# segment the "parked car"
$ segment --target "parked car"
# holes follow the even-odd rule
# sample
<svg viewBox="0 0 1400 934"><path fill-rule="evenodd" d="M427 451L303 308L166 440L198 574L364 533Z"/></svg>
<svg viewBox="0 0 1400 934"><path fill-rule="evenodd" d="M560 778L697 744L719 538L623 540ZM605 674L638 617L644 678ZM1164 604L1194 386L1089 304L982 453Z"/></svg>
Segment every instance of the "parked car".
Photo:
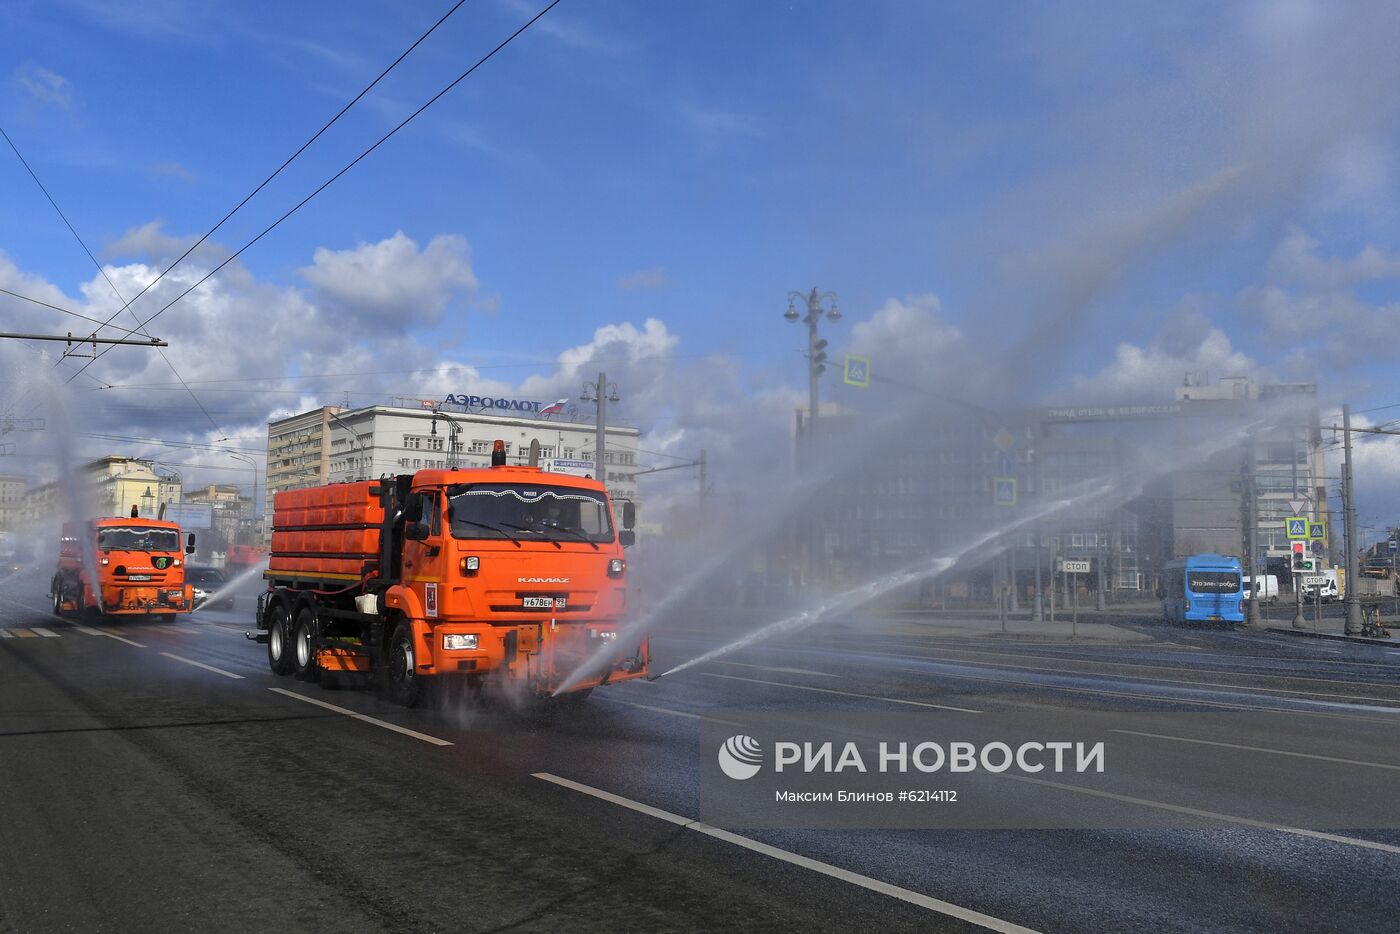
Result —
<svg viewBox="0 0 1400 934"><path fill-rule="evenodd" d="M1260 588L1256 598L1261 602L1267 605L1277 604L1279 597L1279 585L1278 576L1271 574L1259 576ZM1252 578L1245 576L1242 580L1245 596L1250 596L1253 586Z"/></svg>
<svg viewBox="0 0 1400 934"><path fill-rule="evenodd" d="M214 567L199 567L191 566L186 569L186 580L193 586L193 607L199 608L208 602L212 596L226 586L227 580L222 570ZM230 591L221 595L216 603L209 604L211 609L235 609L235 598L233 593Z"/></svg>

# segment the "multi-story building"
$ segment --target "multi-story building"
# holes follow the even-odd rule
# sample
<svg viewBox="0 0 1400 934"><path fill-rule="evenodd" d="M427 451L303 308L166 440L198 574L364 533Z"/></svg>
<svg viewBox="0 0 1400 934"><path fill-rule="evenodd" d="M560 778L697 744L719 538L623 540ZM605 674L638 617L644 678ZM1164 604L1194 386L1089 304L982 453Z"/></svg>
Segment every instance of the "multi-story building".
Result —
<svg viewBox="0 0 1400 934"><path fill-rule="evenodd" d="M212 540L206 545L202 536L200 540L201 549L205 551L225 551L230 544L253 544L253 502L251 497L243 496L237 486L226 484L213 484L186 492L184 499L187 505L206 505L210 506Z"/></svg>
<svg viewBox="0 0 1400 934"><path fill-rule="evenodd" d="M27 482L25 476L0 474L0 530L13 529L21 521L23 501Z"/></svg>
<svg viewBox="0 0 1400 934"><path fill-rule="evenodd" d="M268 493L323 483L375 478L432 468L489 466L494 441L504 441L509 464L525 464L533 441L540 442L542 467L592 475L597 471L584 465L595 460L595 426L532 415L495 415L466 411L463 406L430 404L417 406L375 405L354 409L321 408L269 425ZM635 427L607 426L602 479L615 499L636 501L637 451L639 432ZM271 439L280 439L275 457Z"/></svg>
<svg viewBox="0 0 1400 934"><path fill-rule="evenodd" d="M337 407L323 406L313 410L269 423L265 477L267 502L278 491L304 488L328 483L330 459L330 430L334 418L343 410Z"/></svg>
<svg viewBox="0 0 1400 934"><path fill-rule="evenodd" d="M177 473L152 461L116 455L110 455L84 464L76 473L81 501L76 507L92 516L130 516L133 506L141 517L156 518L162 506L180 504L183 498L182 483ZM73 506L67 500L63 485L55 480L28 489L23 497L22 513L25 521L69 520Z"/></svg>

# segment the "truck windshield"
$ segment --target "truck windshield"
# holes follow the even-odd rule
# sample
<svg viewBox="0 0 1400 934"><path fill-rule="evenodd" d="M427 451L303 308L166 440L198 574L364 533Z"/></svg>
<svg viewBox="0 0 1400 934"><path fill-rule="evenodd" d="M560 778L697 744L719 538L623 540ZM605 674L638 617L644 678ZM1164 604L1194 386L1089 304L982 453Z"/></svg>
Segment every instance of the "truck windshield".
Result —
<svg viewBox="0 0 1400 934"><path fill-rule="evenodd" d="M513 536L553 541L610 542L613 536L607 501L601 493L575 488L502 484L474 484L448 488L448 514L452 535L460 539L505 539Z"/></svg>
<svg viewBox="0 0 1400 934"><path fill-rule="evenodd" d="M1191 592L1204 594L1215 593L1238 593L1241 588L1241 577L1238 572L1218 571L1193 571L1188 572L1188 588Z"/></svg>
<svg viewBox="0 0 1400 934"><path fill-rule="evenodd" d="M105 527L97 530L97 547L101 550L122 550L160 552L180 552L180 534L176 529L141 527L133 527Z"/></svg>

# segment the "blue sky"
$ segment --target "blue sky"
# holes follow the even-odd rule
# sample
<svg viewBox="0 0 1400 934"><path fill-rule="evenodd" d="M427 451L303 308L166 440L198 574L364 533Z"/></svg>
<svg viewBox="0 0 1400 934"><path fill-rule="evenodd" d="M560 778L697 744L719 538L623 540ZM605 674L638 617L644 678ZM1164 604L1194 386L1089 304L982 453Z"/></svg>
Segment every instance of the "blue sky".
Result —
<svg viewBox="0 0 1400 934"><path fill-rule="evenodd" d="M1393 378L1400 318L1396 155L1397 13L1389 4L1155 4L665 3L565 0L543 21L152 328L188 380L242 379L240 394L199 390L214 419L161 389L162 407L104 390L105 421L137 434L253 438L271 411L353 391L359 400L483 381L539 394L572 393L598 363L631 382L621 411L665 451L720 444L725 407L769 413L763 431L779 429L802 394L801 334L781 319L788 290L816 285L839 293L846 321L830 330L833 346L870 352L878 366L1012 402L1163 397L1187 370L1320 381L1330 404L1346 397L1362 408L1400 400ZM98 256L135 292L180 239L204 231L450 6L449 2L215 3L63 1L6 3L0 120ZM538 9L523 0L472 0L214 238L225 250L243 243ZM106 286L9 152L0 152L0 276L70 307L109 308ZM106 356L91 372L110 384L170 382L169 368L142 350ZM295 373L392 371L440 364L475 365L476 373L395 374L298 384L252 380ZM0 310L24 324L66 330L68 323L5 304ZM174 295L159 289L136 305L148 314Z"/></svg>

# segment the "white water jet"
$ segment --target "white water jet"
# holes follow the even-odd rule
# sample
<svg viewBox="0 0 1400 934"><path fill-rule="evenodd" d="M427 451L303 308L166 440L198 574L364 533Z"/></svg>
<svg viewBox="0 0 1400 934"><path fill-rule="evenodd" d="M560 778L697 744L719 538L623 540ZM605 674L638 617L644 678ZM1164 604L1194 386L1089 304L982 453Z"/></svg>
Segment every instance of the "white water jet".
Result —
<svg viewBox="0 0 1400 934"><path fill-rule="evenodd" d="M259 575L268 567L268 560L264 559L258 563L248 567L211 594L200 607L195 608L192 612L197 612L204 607L217 603L227 594L239 587L255 575Z"/></svg>

